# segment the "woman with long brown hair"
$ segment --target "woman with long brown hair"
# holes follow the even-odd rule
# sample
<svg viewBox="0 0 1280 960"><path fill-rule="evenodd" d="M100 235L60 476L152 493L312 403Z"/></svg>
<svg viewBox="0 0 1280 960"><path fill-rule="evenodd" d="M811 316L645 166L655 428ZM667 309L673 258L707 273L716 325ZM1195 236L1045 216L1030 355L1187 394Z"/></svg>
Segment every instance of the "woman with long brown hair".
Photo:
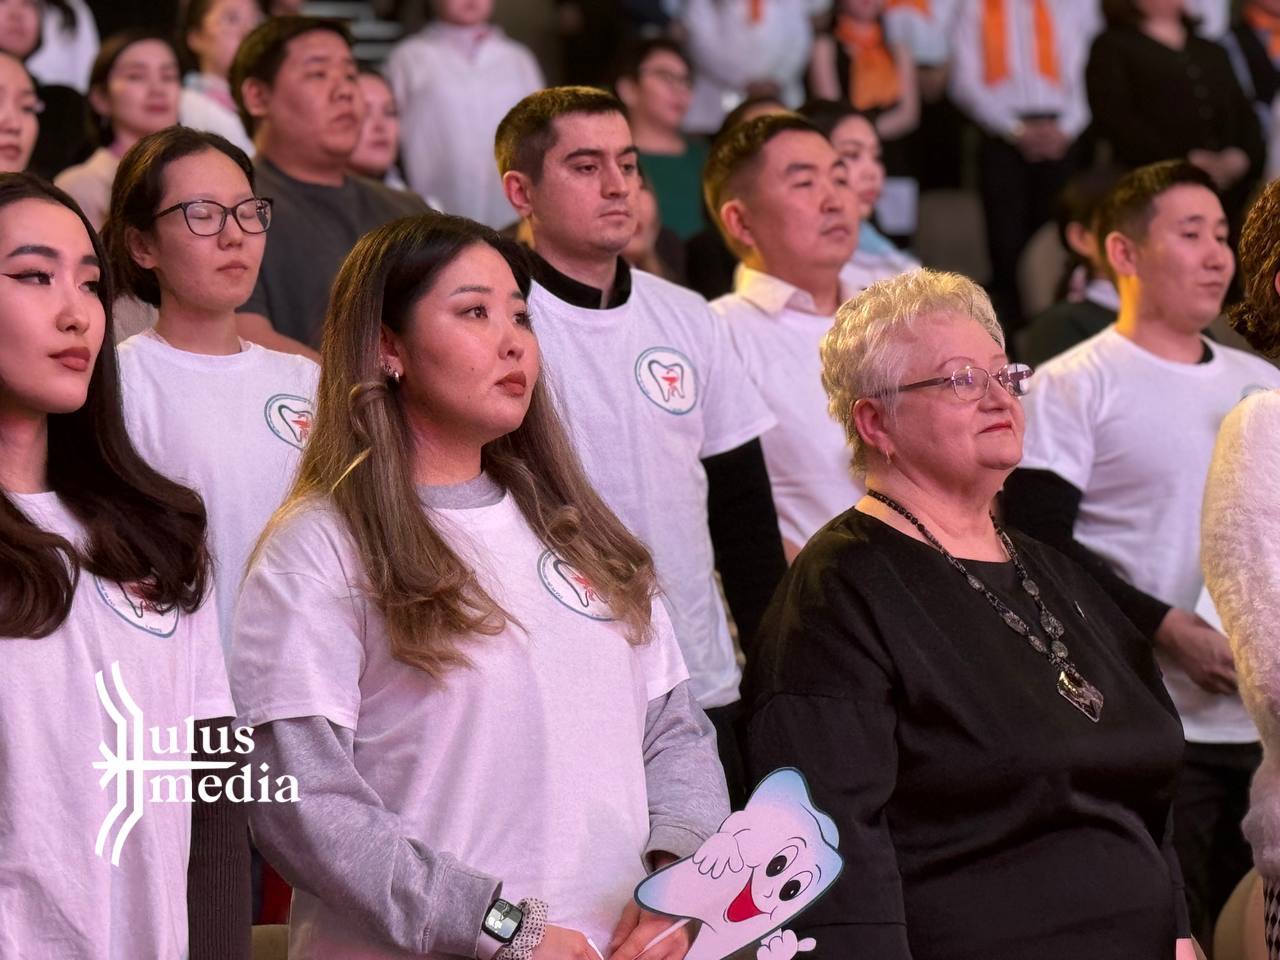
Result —
<svg viewBox="0 0 1280 960"><path fill-rule="evenodd" d="M26 173L0 175L0 470L0 812L0 956L89 958L148 957L236 958L248 955L248 910L237 919L235 905L247 902L247 842L226 803L156 803L156 780L129 761L164 760L181 767L190 751L210 753L226 731L210 737L204 727L226 724L233 712L212 602L204 507L196 493L154 472L137 454L124 429L112 332L111 297L102 245L77 204L62 191Z"/></svg>
<svg viewBox="0 0 1280 960"><path fill-rule="evenodd" d="M694 851L728 811L710 726L688 692L686 671L656 588L651 557L590 487L551 402L526 304L530 280L519 251L487 228L460 218L432 214L395 221L363 237L336 278L324 331L316 417L293 491L266 531L241 592L232 646L233 691L263 759L299 778L299 803L260 805L252 814L258 847L296 887L291 922L291 957L442 955L549 959L594 957L593 944L636 952L668 924L633 907L630 893L647 869ZM646 954L658 959L682 957L689 939L678 934Z"/></svg>

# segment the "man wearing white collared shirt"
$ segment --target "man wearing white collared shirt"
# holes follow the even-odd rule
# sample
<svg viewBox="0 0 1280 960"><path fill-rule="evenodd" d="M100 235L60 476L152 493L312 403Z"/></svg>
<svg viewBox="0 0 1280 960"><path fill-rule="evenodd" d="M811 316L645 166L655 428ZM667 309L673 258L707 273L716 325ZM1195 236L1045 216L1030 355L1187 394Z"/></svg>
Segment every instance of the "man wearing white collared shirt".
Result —
<svg viewBox="0 0 1280 960"><path fill-rule="evenodd" d="M779 422L761 438L783 542L790 559L820 527L852 506L862 492L850 473L848 452L842 429L828 416L819 347L840 303L854 292L841 283L841 273L853 253L858 237L857 203L844 163L826 138L804 119L782 113L749 120L714 144L703 183L708 203L728 244L742 259L733 292L714 301L711 308L724 317L749 374Z"/></svg>
<svg viewBox="0 0 1280 960"><path fill-rule="evenodd" d="M1036 229L1051 218L1055 198L1078 163L1076 142L1090 120L1084 77L1091 41L1101 26L1098 4L1076 0L961 0L952 33L951 98L984 132L979 161L979 185L983 204L992 277L989 286L998 315L1009 332L1017 329L1023 321L1016 280L1019 255Z"/></svg>

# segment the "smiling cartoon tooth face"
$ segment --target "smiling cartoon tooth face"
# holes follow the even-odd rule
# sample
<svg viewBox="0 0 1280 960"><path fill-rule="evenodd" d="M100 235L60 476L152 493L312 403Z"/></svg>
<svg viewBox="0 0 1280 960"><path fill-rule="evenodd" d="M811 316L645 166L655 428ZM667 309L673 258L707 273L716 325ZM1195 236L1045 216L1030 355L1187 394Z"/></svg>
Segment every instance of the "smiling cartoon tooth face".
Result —
<svg viewBox="0 0 1280 960"><path fill-rule="evenodd" d="M720 960L786 924L830 887L842 869L837 829L832 819L814 806L802 775L796 769L784 768L769 775L753 793L744 810L731 814L693 856L675 863L650 876L637 887L635 898L642 907L655 912L700 920L703 924L685 960Z"/></svg>

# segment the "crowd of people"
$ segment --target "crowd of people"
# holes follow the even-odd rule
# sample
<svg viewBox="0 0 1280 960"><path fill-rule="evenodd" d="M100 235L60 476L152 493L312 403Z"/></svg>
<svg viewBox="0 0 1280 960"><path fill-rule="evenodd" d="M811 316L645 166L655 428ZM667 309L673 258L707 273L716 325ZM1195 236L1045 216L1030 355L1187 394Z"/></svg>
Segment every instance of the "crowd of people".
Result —
<svg viewBox="0 0 1280 960"><path fill-rule="evenodd" d="M359 63L348 26L279 1L187 0L158 23L115 3L0 1L0 958L246 960L272 876L291 886L289 957L683 960L700 929L643 908L631 894L649 873L696 854L771 771L795 767L837 829L845 870L766 957L994 960L1211 956L1223 906L1257 871L1268 955L1280 960L1279 530L1280 178L1280 1L1250 0L693 0L619 3L604 25L578 2L561 5L582 46L546 65L494 23L493 0L432 0L433 18L377 64ZM966 178L978 195L991 273L979 278L939 269L913 254L925 191ZM1019 282L1033 235L1054 222L1064 252L1055 305L1034 316ZM1241 346L1208 332L1224 316Z"/></svg>

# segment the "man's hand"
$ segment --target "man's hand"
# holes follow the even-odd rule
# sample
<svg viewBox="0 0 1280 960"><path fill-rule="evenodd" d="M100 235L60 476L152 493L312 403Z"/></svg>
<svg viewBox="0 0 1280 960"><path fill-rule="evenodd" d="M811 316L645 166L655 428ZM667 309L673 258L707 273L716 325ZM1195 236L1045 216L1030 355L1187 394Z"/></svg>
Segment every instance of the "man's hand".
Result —
<svg viewBox="0 0 1280 960"><path fill-rule="evenodd" d="M669 917L642 910L632 899L627 904L611 938L606 954L607 960L633 960L643 952L647 944L677 921ZM690 926L686 925L655 945L644 954L645 960L682 960L693 942Z"/></svg>
<svg viewBox="0 0 1280 960"><path fill-rule="evenodd" d="M1194 613L1174 608L1164 618L1155 634L1155 642L1199 687L1213 694L1231 694L1237 691L1237 680L1233 657L1227 638Z"/></svg>

